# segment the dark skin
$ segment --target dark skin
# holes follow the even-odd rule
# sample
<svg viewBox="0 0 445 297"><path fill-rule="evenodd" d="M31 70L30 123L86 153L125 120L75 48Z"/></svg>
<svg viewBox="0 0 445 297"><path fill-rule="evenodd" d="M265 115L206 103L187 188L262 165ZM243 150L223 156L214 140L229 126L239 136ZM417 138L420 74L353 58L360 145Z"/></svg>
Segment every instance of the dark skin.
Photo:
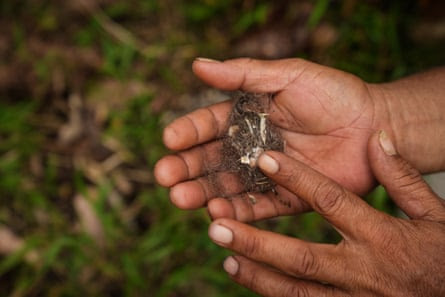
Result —
<svg viewBox="0 0 445 297"><path fill-rule="evenodd" d="M220 194L212 188L205 173L220 160L218 138L223 134L231 103L226 102L198 110L171 123L164 131L164 141L167 147L179 153L160 159L155 169L155 176L160 184L171 188L170 195L173 204L184 209L193 209L206 206L213 219L221 218L211 225L210 234L216 242L242 255L227 260L225 267L233 276L234 280L266 296L338 296L444 296L440 277L444 275L445 241L443 204L423 182L419 174L410 164L424 173L445 169L445 121L443 116L445 109L445 70L439 69L391 83L379 85L368 84L353 75L298 59L271 61L238 59L224 62L198 60L193 63L194 73L211 86L226 90L241 89L252 92L273 92L275 96L271 106L270 119L280 129L287 146L284 153L267 152L279 165L279 171L272 174L259 165L277 184L278 197L271 193L255 194L257 203L253 204L245 199L236 199L243 195L239 182L231 176L220 173L226 190L236 196L231 200L219 198ZM320 212L340 233L345 239L336 246L312 244L256 229L235 221L252 221L280 215L295 214L311 209ZM355 195L367 193L376 183L376 179L385 186L397 204L413 220L403 220L390 217L371 208ZM394 154L385 154L378 146L378 130L386 130L386 139L392 139ZM229 228L233 241L224 243L214 237L216 224ZM284 206L279 200L291 201L291 207ZM271 270L260 263L266 263L278 270Z"/></svg>
<svg viewBox="0 0 445 297"><path fill-rule="evenodd" d="M209 229L209 236L218 244L233 251L238 255L227 258L224 267L234 281L264 296L355 296L359 297L374 296L445 296L445 287L443 283L445 271L445 205L423 180L419 172L392 150L388 155L379 143L380 133L376 133L369 141L369 160L374 173L398 205L411 219L395 218L374 209L357 196L326 177L284 154L277 152L268 152L259 158L259 167L272 179L300 197L335 227L344 239L338 244L316 244L258 229L230 219L219 219L212 223Z"/></svg>
<svg viewBox="0 0 445 297"><path fill-rule="evenodd" d="M239 62L227 62L229 67L226 75L223 69L216 73L206 67L216 67L213 63L195 63L193 68L195 73L206 82L221 89L241 89L253 92L276 92L271 108L270 120L281 129L281 133L286 143L286 153L294 158L302 161L339 182L352 191L362 193L367 191L375 184L366 159L364 146L373 130L373 115L376 107L367 87L362 81L351 75L332 69L300 60L293 61L261 62L250 60L243 60ZM308 205L283 189L278 187L282 200L292 201L291 208L284 206L271 194L257 195L257 204L244 203L245 199L234 199L232 204L224 199L216 199L219 193L213 193L205 176L204 164L211 165L217 162L208 159L218 159L218 138L223 132L231 105L230 101L198 110L170 124L164 131L164 142L169 149L182 151L177 155L169 156L159 161L156 167L155 174L160 184L171 188L171 201L180 208L191 209L205 206L209 201L208 208L212 217L232 217L244 221L300 212L308 209ZM243 73L250 71L246 67L263 69L264 75L257 77ZM230 193L234 193L239 187L231 181L224 184L235 189ZM350 87L347 93L340 86L345 80ZM275 79L276 73L288 72L287 76L281 75ZM308 85L308 81L316 81L313 85ZM342 98L334 103L332 98ZM341 171L336 170L340 166L345 168ZM347 158L351 160L347 163L342 162ZM332 93L327 93L325 89L331 89ZM345 109L351 110L346 114Z"/></svg>
<svg viewBox="0 0 445 297"><path fill-rule="evenodd" d="M209 85L224 90L235 90L240 89L251 92L271 92L275 94L269 117L272 122L279 127L286 144L285 153L295 159L301 161L337 182L354 193L365 194L373 188L375 183L366 154L367 141L375 130L384 129L394 140L403 156L423 173L445 169L445 121L442 115L445 110L445 74L445 70L441 69L389 84L377 85L369 84L351 74L299 59L268 61L237 59L223 62L200 60L194 61L193 70L196 75ZM156 165L155 176L161 185L171 188L170 195L172 203L183 209L194 209L207 206L211 218L227 217L243 221L258 220L283 215L294 214L309 210L309 205L281 186L277 187L279 199L272 193L254 195L259 203L251 204L245 199L221 199L221 193L215 192L205 174L220 161L220 143L216 139L223 135L232 102L225 102L197 110L176 120L164 129L164 143L170 149L179 153L162 158ZM243 191L231 176L222 175L227 192L233 195ZM280 201L291 201L291 207L284 206ZM423 100L426 95L430 100Z"/></svg>

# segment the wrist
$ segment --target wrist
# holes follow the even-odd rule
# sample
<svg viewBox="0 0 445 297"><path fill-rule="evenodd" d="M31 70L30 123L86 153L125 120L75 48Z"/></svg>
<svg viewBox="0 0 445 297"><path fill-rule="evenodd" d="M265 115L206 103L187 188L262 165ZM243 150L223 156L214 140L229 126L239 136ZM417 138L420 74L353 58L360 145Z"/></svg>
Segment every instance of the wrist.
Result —
<svg viewBox="0 0 445 297"><path fill-rule="evenodd" d="M440 91L434 93L429 90L423 91L417 84L416 80L405 79L396 82L379 84L368 84L368 88L375 107L375 115L374 128L377 130L385 130L393 140L399 153L423 173L427 173L444 170L445 168L445 156L443 152L445 149L445 120L443 116L445 112L445 100L442 100Z"/></svg>

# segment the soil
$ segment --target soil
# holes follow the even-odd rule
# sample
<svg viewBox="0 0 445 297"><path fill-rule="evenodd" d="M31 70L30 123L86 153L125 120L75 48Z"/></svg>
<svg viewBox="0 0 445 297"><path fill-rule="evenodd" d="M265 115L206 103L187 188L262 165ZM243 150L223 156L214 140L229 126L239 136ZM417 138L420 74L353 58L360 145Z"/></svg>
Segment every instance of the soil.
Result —
<svg viewBox="0 0 445 297"><path fill-rule="evenodd" d="M284 142L277 128L268 119L268 112L272 95L263 93L259 94L240 92L235 100L229 119L226 136L223 138L222 159L225 169L238 175L243 185L246 192L266 192L274 189L275 185L273 181L263 174L257 166L257 160L261 153L268 150L283 151L284 147Z"/></svg>

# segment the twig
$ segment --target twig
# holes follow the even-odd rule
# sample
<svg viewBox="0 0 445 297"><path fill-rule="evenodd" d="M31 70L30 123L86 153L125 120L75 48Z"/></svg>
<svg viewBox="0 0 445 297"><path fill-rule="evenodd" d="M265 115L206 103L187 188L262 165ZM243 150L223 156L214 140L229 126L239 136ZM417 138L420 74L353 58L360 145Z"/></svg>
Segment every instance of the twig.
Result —
<svg viewBox="0 0 445 297"><path fill-rule="evenodd" d="M104 13L102 9L96 5L94 1L84 0L79 1L86 11L88 13L96 20L103 29L106 32L118 41L123 44L131 47L144 57L148 58L152 58L159 57L161 53L165 52L164 47L159 46L150 46L138 38L132 33L124 27L114 21Z"/></svg>

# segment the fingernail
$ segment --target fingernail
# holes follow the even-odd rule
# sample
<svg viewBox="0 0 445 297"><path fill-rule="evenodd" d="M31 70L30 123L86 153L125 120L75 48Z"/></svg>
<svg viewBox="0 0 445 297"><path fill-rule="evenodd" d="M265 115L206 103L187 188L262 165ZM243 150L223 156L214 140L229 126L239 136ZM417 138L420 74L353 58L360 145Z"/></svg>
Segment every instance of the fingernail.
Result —
<svg viewBox="0 0 445 297"><path fill-rule="evenodd" d="M163 141L166 146L170 149L174 149L179 139L176 131L173 127L169 126L168 126L164 129L163 134Z"/></svg>
<svg viewBox="0 0 445 297"><path fill-rule="evenodd" d="M264 171L270 174L274 174L278 172L279 169L279 165L277 161L268 155L267 154L263 154L259 157L258 162L258 166Z"/></svg>
<svg viewBox="0 0 445 297"><path fill-rule="evenodd" d="M223 264L223 267L226 272L231 275L235 275L238 272L239 268L239 263L231 256L230 256L226 258Z"/></svg>
<svg viewBox="0 0 445 297"><path fill-rule="evenodd" d="M197 61L204 62L219 63L220 61L213 59L201 57L197 57L195 60Z"/></svg>
<svg viewBox="0 0 445 297"><path fill-rule="evenodd" d="M229 244L232 242L233 238L233 234L231 230L223 226L216 223L212 223L210 227L208 233L210 238L215 241L219 243L225 244Z"/></svg>
<svg viewBox="0 0 445 297"><path fill-rule="evenodd" d="M388 136L385 131L381 130L379 134L379 139L380 145L383 150L387 155L392 156L397 154L397 152L391 140Z"/></svg>

